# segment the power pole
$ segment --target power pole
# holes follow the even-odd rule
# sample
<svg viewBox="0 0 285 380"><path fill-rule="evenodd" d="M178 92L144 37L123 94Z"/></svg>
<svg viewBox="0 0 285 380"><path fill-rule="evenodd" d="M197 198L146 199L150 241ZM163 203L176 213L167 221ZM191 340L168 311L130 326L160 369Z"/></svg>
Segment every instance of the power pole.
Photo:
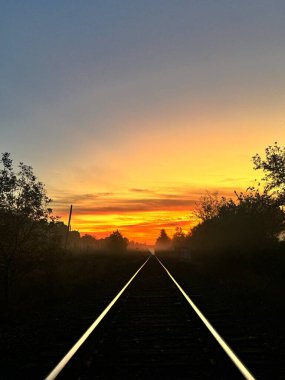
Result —
<svg viewBox="0 0 285 380"><path fill-rule="evenodd" d="M69 217L68 226L66 234L65 245L65 249L67 248L68 238L71 226L70 223L71 223L72 209L72 204L70 207Z"/></svg>

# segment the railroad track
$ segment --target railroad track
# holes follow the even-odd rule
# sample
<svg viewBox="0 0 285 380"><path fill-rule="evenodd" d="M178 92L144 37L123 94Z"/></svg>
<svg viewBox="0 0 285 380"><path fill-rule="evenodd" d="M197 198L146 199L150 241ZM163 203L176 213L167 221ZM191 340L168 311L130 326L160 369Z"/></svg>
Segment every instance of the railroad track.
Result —
<svg viewBox="0 0 285 380"><path fill-rule="evenodd" d="M246 379L251 380L255 378L217 332L184 291L159 259L155 256L151 255L138 270L113 300L46 378L46 380L61 379L183 379Z"/></svg>

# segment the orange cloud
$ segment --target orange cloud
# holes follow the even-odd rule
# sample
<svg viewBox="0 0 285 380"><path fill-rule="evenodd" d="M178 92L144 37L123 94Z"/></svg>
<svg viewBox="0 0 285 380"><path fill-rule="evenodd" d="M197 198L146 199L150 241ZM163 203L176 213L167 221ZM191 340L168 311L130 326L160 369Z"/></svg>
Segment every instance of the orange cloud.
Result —
<svg viewBox="0 0 285 380"><path fill-rule="evenodd" d="M159 189L133 188L121 193L104 192L79 194L61 194L56 197L54 204L56 213L62 216L63 221L67 221L69 205L73 204L72 228L80 231L80 234L89 233L99 238L108 236L113 231L118 229L127 237L131 240L153 244L158 236L161 229L165 229L171 237L175 231L176 227L182 227L185 232L188 232L198 221L193 213L196 203L204 192L204 190L183 188L168 187ZM222 188L222 195L233 195L233 190L229 188ZM142 198L137 196L142 194Z"/></svg>

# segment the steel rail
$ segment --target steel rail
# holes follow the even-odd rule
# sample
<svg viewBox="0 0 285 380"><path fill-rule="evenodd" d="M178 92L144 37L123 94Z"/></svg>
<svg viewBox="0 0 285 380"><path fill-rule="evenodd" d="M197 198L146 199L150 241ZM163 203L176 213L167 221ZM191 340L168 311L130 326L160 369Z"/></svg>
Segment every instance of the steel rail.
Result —
<svg viewBox="0 0 285 380"><path fill-rule="evenodd" d="M211 324L194 303L187 294L170 273L166 267L162 263L157 256L155 256L158 261L163 268L174 283L183 295L184 297L207 328L231 360L237 368L242 374L246 380L255 380L255 378L233 351L220 335Z"/></svg>
<svg viewBox="0 0 285 380"><path fill-rule="evenodd" d="M151 256L149 256L146 260L125 285L121 290L92 324L75 344L68 352L63 358L49 374L44 380L54 380L59 374L70 360L94 330L110 310L118 300L123 293L145 265L148 261Z"/></svg>

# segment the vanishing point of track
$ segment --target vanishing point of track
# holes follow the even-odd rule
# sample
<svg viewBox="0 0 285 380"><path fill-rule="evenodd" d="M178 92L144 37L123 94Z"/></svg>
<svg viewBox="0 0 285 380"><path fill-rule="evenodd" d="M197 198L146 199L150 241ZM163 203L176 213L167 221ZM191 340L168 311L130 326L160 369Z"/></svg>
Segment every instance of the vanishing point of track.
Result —
<svg viewBox="0 0 285 380"><path fill-rule="evenodd" d="M112 301L46 378L46 380L59 379L173 379L254 379L254 377L205 317L157 257L151 255L137 271Z"/></svg>

